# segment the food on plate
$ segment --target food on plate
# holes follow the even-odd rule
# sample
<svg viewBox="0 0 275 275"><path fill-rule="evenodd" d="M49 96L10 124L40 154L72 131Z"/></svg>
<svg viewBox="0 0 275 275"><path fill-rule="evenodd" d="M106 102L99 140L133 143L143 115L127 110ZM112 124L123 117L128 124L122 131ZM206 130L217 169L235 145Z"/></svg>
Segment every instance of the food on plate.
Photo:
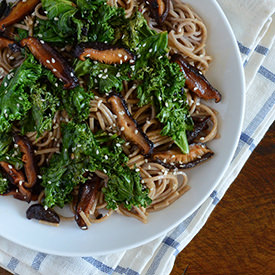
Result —
<svg viewBox="0 0 275 275"><path fill-rule="evenodd" d="M1 5L5 11L0 14L0 195L13 197L30 203L26 213L28 219L35 219L47 224L58 225L65 219L74 220L83 231L94 223L103 222L115 213L147 222L150 212L161 210L180 198L190 188L185 170L203 163L214 155L208 142L216 138L218 133L217 112L205 104L209 100L219 102L222 96L204 76L211 60L205 49L207 34L206 28L200 17L189 6L178 0L136 1L47 0L37 1L25 0L12 6L2 0ZM62 217L59 208L70 207L72 213L70 217Z"/></svg>

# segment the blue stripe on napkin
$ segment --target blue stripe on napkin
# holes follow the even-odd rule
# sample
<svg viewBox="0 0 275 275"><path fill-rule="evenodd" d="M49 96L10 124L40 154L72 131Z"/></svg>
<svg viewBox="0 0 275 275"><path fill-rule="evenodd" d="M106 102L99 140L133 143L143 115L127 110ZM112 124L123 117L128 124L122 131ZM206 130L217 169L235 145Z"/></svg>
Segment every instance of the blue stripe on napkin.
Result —
<svg viewBox="0 0 275 275"><path fill-rule="evenodd" d="M263 66L261 66L258 72L259 73L272 82L275 83L275 74L273 73Z"/></svg>
<svg viewBox="0 0 275 275"><path fill-rule="evenodd" d="M39 270L41 265L45 258L46 258L47 254L39 252L39 254L38 252L34 259L31 266L32 266L32 268L38 271Z"/></svg>
<svg viewBox="0 0 275 275"><path fill-rule="evenodd" d="M15 271L16 268L19 263L19 260L13 257L12 257L9 262L7 266L7 268L11 271Z"/></svg>
<svg viewBox="0 0 275 275"><path fill-rule="evenodd" d="M269 50L269 49L263 46L259 45L257 45L257 47L255 49L256 52L258 53L266 56L268 54Z"/></svg>
<svg viewBox="0 0 275 275"><path fill-rule="evenodd" d="M251 51L248 47L244 46L241 42L237 41L239 48L239 49L242 54L249 55L249 54Z"/></svg>

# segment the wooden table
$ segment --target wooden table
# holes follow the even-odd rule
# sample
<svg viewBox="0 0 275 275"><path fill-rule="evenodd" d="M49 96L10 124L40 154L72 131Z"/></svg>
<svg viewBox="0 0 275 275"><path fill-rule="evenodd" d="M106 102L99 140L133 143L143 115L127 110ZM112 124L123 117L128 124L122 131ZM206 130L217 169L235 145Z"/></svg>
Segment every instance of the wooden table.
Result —
<svg viewBox="0 0 275 275"><path fill-rule="evenodd" d="M224 197L214 210L206 224L186 248L178 255L171 275L196 274L212 275L219 274L248 274L267 275L275 274L274 238L275 234L274 208L275 190L274 186L275 178L275 126L274 124L250 157L238 177L229 189ZM11 274L0 268L0 275L6 275Z"/></svg>

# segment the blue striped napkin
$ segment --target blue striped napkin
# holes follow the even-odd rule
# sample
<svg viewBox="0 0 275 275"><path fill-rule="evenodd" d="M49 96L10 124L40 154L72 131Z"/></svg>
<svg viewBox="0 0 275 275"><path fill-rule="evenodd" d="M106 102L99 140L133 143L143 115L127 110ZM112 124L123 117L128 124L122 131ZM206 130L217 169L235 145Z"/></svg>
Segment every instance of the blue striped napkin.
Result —
<svg viewBox="0 0 275 275"><path fill-rule="evenodd" d="M155 274L170 274L177 254L187 245L203 226L213 210L240 171L253 150L262 138L274 120L275 114L274 104L275 100L275 50L273 46L275 35L275 0L230 0L217 0L221 6L230 22L237 38L245 70L247 88L246 113L243 127L237 150L229 168L216 189L206 201L189 217L169 233L145 245L130 250L108 255L93 257L61 257L49 255L18 246L0 237L0 265L10 271L17 274L53 274L126 274L131 275L146 274L150 275Z"/></svg>

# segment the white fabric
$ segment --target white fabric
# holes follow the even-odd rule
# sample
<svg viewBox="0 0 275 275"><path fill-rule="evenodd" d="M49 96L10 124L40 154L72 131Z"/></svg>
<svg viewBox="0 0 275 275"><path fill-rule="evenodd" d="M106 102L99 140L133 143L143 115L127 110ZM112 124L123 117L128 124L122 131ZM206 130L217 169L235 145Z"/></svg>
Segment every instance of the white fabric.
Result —
<svg viewBox="0 0 275 275"><path fill-rule="evenodd" d="M130 274L166 275L171 272L176 256L192 239L202 227L217 204L238 174L253 150L260 141L274 120L275 114L275 68L274 64L275 56L275 50L273 46L275 35L275 0L218 0L218 1L228 18L238 41L244 64L247 87L246 114L241 137L233 161L216 189L195 213L166 235L140 247L119 253L101 256L77 258L61 257L49 255L18 246L0 237L0 265L14 273L25 275L48 274Z"/></svg>

